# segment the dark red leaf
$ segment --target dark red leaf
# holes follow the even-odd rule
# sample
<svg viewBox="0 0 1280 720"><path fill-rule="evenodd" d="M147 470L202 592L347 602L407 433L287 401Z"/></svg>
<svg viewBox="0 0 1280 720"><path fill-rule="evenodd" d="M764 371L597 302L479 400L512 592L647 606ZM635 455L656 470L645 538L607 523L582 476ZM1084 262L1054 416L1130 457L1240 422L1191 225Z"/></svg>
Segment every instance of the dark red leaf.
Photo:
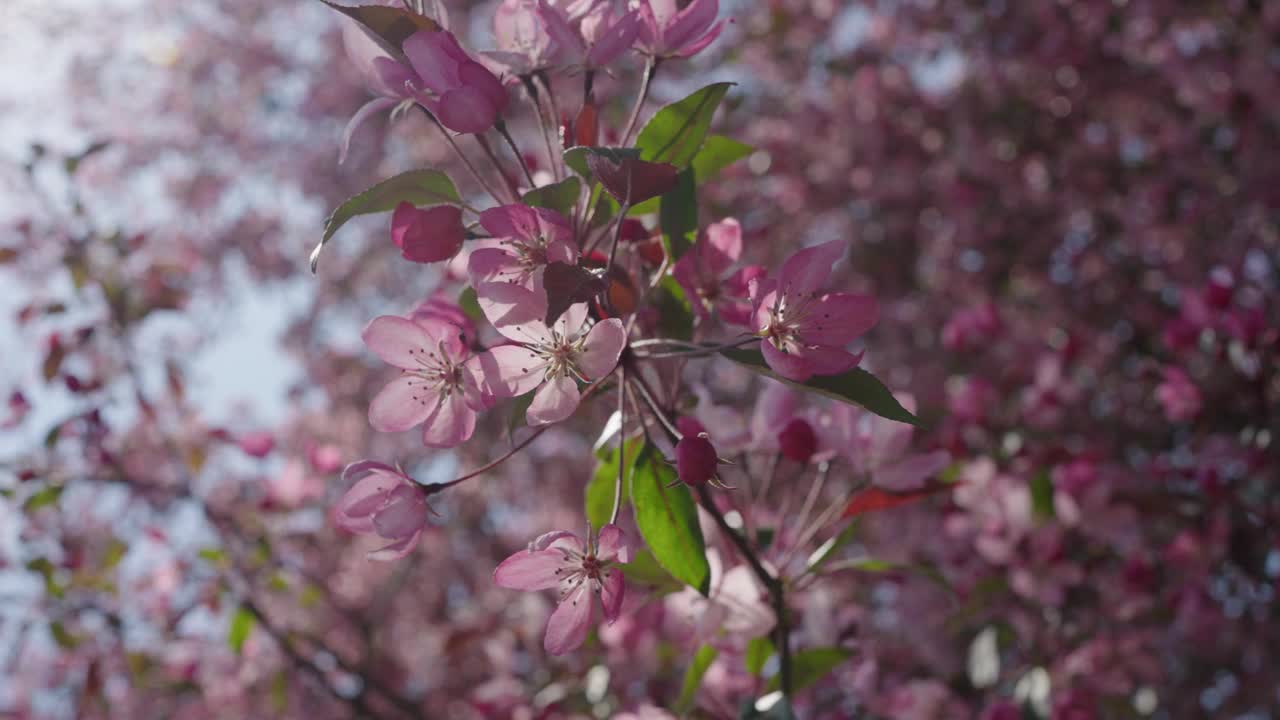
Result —
<svg viewBox="0 0 1280 720"><path fill-rule="evenodd" d="M548 264L544 272L544 284L548 301L547 313L545 321L548 326L552 325L568 307L576 303L589 301L606 289L605 282L596 274L585 268L564 263L555 262Z"/></svg>

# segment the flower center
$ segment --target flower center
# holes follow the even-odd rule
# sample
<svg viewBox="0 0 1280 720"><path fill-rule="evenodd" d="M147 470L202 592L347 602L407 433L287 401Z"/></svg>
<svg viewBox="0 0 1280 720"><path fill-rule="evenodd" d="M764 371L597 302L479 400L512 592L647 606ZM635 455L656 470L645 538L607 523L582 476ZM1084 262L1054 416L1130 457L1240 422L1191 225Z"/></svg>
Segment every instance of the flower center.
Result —
<svg viewBox="0 0 1280 720"><path fill-rule="evenodd" d="M412 387L432 391L421 395L412 396L425 403L429 395L443 395L447 397L455 391L461 391L463 383L462 366L453 362L444 349L442 341L434 351L427 347L410 349L410 353L418 363L419 368L403 369L404 373L413 377L409 384Z"/></svg>

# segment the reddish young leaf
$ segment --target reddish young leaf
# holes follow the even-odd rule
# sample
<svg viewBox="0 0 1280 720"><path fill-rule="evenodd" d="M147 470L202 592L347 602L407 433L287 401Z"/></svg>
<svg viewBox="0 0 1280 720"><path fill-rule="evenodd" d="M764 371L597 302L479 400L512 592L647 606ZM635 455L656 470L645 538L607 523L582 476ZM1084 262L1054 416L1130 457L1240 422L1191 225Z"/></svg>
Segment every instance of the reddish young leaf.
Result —
<svg viewBox="0 0 1280 720"><path fill-rule="evenodd" d="M906 504L911 503L937 493L945 492L953 488L954 484L937 483L915 490L903 492L892 492L876 487L869 487L856 494L850 501L842 515L843 519L872 512L894 508Z"/></svg>

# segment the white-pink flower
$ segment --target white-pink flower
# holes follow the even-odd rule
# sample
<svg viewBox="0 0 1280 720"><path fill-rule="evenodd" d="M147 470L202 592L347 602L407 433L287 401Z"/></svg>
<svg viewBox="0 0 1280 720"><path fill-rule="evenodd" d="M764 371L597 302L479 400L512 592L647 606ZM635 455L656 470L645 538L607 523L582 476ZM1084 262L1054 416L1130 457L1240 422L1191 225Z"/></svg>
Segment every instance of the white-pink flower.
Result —
<svg viewBox="0 0 1280 720"><path fill-rule="evenodd" d="M350 464L343 472L343 481L359 478L334 508L334 521L341 528L358 534L374 534L391 542L387 545L369 553L369 559L392 560L404 557L416 546L431 512L423 488L398 469L381 462L365 460Z"/></svg>
<svg viewBox="0 0 1280 720"><path fill-rule="evenodd" d="M380 432L401 432L423 423L423 444L429 447L452 447L468 440L474 431L478 411L487 408L486 398L481 389L480 369L484 359L480 356L472 357L464 343L462 330L446 322L435 320L414 321L396 316L381 316L371 321L361 335L367 347L386 362L402 370L401 376L385 386L371 402L368 414L371 426Z"/></svg>
<svg viewBox="0 0 1280 720"><path fill-rule="evenodd" d="M615 565L630 562L630 548L624 532L614 524L608 524L601 528L594 543L589 537L585 547L578 536L568 531L555 531L539 536L526 550L515 553L498 565L494 572L494 582L501 587L527 591L535 591L555 588L559 590L559 605L548 620L543 646L549 654L560 655L576 649L584 641L592 619L593 597L599 597L606 622L612 624L619 616L625 592L622 570Z"/></svg>
<svg viewBox="0 0 1280 720"><path fill-rule="evenodd" d="M638 5L641 25L637 45L643 52L656 57L691 57L707 47L720 34L724 22L716 20L719 8L718 0L694 0L681 10L675 0L639 0Z"/></svg>
<svg viewBox="0 0 1280 720"><path fill-rule="evenodd" d="M572 264L577 261L578 249L572 239L572 230L564 217L552 210L514 204L488 209L480 214L480 224L491 234L492 240L480 240L468 258L468 274L479 304L486 316L496 326L531 317L545 317L547 301L541 280L547 264L553 262Z"/></svg>
<svg viewBox="0 0 1280 720"><path fill-rule="evenodd" d="M862 354L850 354L844 347L874 326L878 320L878 304L872 296L852 293L824 293L820 291L844 251L844 243L837 240L798 251L785 261L777 279L760 279L752 281L753 310L752 329L763 338L761 349L765 360L773 370L783 377L800 382L814 375L832 375L851 369L859 363Z"/></svg>
<svg viewBox="0 0 1280 720"><path fill-rule="evenodd" d="M579 303L569 307L550 328L539 318L516 324L494 325L500 333L517 343L490 348L481 361L487 385L495 397L514 397L538 389L527 411L528 422L532 425L543 425L561 421L571 416L580 402L579 382L594 382L611 372L616 366L626 341L624 325L617 317L605 320L587 328L587 304Z"/></svg>

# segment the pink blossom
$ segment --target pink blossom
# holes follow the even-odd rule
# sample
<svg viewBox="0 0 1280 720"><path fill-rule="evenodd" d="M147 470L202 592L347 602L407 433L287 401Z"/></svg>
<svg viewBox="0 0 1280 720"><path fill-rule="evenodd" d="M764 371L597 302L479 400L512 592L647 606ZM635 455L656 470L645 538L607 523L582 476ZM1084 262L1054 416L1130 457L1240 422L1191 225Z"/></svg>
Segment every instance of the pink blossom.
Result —
<svg viewBox="0 0 1280 720"><path fill-rule="evenodd" d="M818 443L817 437L811 424L805 419L797 417L791 419L778 434L778 442L782 455L798 463L808 463L813 456L817 449Z"/></svg>
<svg viewBox="0 0 1280 720"><path fill-rule="evenodd" d="M356 130L376 114L391 109L412 98L410 87L420 83L414 72L389 57L355 22L343 24L343 40L349 59L359 68L371 93L377 96L358 109L344 129L340 145L339 163L345 162L351 140Z"/></svg>
<svg viewBox="0 0 1280 720"><path fill-rule="evenodd" d="M405 259L420 263L428 263L447 260L460 250L465 237L460 208L450 205L441 205L422 210L407 202L401 202L393 212L391 224L391 237Z"/></svg>
<svg viewBox="0 0 1280 720"><path fill-rule="evenodd" d="M411 82L409 86L414 99L423 105L446 127L460 133L481 133L493 127L508 102L506 89L492 73L463 50L452 33L445 31L419 31L404 41L403 50L420 82Z"/></svg>
<svg viewBox="0 0 1280 720"><path fill-rule="evenodd" d="M672 274L685 291L695 310L702 318L709 319L713 311L718 313L727 323L745 325L750 322L751 306L748 299L750 281L764 276L766 271L761 265L744 267L726 277L725 272L740 259L743 250L741 226L736 219L728 218L707 227L693 249L680 258L673 267Z"/></svg>
<svg viewBox="0 0 1280 720"><path fill-rule="evenodd" d="M550 67L557 47L548 33L545 23L539 15L539 0L504 0L494 12L493 31L499 50L485 54L503 65L515 75L527 75L535 71Z"/></svg>
<svg viewBox="0 0 1280 720"><path fill-rule="evenodd" d="M1201 411L1201 398L1199 390L1191 381L1189 376L1182 369L1170 366L1163 369L1164 381L1156 388L1156 396L1162 407L1166 418L1171 422L1183 422L1191 420Z"/></svg>
<svg viewBox="0 0 1280 720"><path fill-rule="evenodd" d="M823 429L830 436L829 444L846 457L857 474L867 477L879 487L898 492L920 489L925 481L945 469L951 462L950 454L942 449L920 454L909 452L914 431L913 426L884 418L843 403L832 407L829 424ZM896 398L908 411L915 412L917 406L913 396L897 393Z"/></svg>
<svg viewBox="0 0 1280 720"><path fill-rule="evenodd" d="M695 644L710 642L721 648L741 648L747 640L767 634L775 625L776 617L755 575L747 565L738 565L726 571L718 551L713 548L706 552L710 573L709 593L705 597L695 589L688 587L666 598L666 608L679 622L688 626L690 643Z"/></svg>
<svg viewBox="0 0 1280 720"><path fill-rule="evenodd" d="M369 323L362 334L366 346L386 362L403 370L402 375L384 387L372 401L368 411L370 423L374 429L383 432L400 432L424 423L423 444L429 447L452 447L469 439L474 431L477 411L486 408L486 400L480 389L480 370L483 356L470 357L457 326L442 322L416 322L396 316L380 316Z"/></svg>
<svg viewBox="0 0 1280 720"><path fill-rule="evenodd" d="M471 319L453 299L452 295L441 288L422 300L411 312L409 316L412 320L429 324L433 322L444 322L455 326L462 332L464 345L472 345L476 339L476 329Z"/></svg>
<svg viewBox="0 0 1280 720"><path fill-rule="evenodd" d="M262 458L271 453L275 446L275 438L272 432L265 430L247 432L239 436L237 443L242 452L256 458Z"/></svg>
<svg viewBox="0 0 1280 720"><path fill-rule="evenodd" d="M626 340L622 322L615 318L604 320L586 329L587 308L585 303L578 303L567 309L551 328L539 318L521 324L497 325L498 332L518 343L491 348L485 355L483 369L495 397L515 397L539 388L526 413L531 426L560 422L572 415L581 400L577 381L592 382L605 376L616 366Z"/></svg>
<svg viewBox="0 0 1280 720"><path fill-rule="evenodd" d="M364 460L349 465L343 472L344 482L356 479L355 483L345 494L334 509L333 517L336 524L347 531L360 534L373 534L392 542L384 547L369 553L369 558L376 560L393 560L405 557L416 545L425 526L430 509L423 488L398 469L384 463L370 460Z"/></svg>
<svg viewBox="0 0 1280 720"><path fill-rule="evenodd" d="M497 566L493 575L495 584L503 588L530 591L558 588L559 604L549 619L544 640L544 648L551 655L562 655L579 647L585 639L591 621L594 595L599 597L606 622L611 624L618 619L625 592L623 573L616 565L630 562L630 548L624 532L614 524L607 524L601 528L595 541L584 547L579 537L568 531L552 531L534 540L527 550L515 553Z"/></svg>
<svg viewBox="0 0 1280 720"><path fill-rule="evenodd" d="M527 317L542 317L546 314L547 300L541 283L546 265L552 262L571 264L577 261L578 249L572 239L573 233L566 219L555 211L515 204L485 210L480 216L481 225L494 237L472 251L468 260L468 273L479 303L486 315L496 326Z"/></svg>
<svg viewBox="0 0 1280 720"><path fill-rule="evenodd" d="M594 3L584 12L580 11L584 3L579 2L567 9L560 9L547 0L538 0L538 14L547 32L556 44L556 60L559 65L576 68L597 69L612 63L635 43L643 28L641 11L633 10L617 18L610 3Z"/></svg>
<svg viewBox="0 0 1280 720"><path fill-rule="evenodd" d="M681 10L675 0L641 0L639 7L641 23L637 46L645 53L659 58L672 57L691 57L707 47L723 30L723 21L716 21L719 8L719 0L694 0Z"/></svg>
<svg viewBox="0 0 1280 720"><path fill-rule="evenodd" d="M777 280L759 279L752 281L753 306L752 329L763 338L761 348L766 362L781 376L796 381L803 381L814 375L832 375L851 369L859 363L862 354L850 354L844 347L874 326L878 319L878 305L872 296L849 293L825 293L818 292L845 249L843 241L832 241L794 253L783 265Z"/></svg>

